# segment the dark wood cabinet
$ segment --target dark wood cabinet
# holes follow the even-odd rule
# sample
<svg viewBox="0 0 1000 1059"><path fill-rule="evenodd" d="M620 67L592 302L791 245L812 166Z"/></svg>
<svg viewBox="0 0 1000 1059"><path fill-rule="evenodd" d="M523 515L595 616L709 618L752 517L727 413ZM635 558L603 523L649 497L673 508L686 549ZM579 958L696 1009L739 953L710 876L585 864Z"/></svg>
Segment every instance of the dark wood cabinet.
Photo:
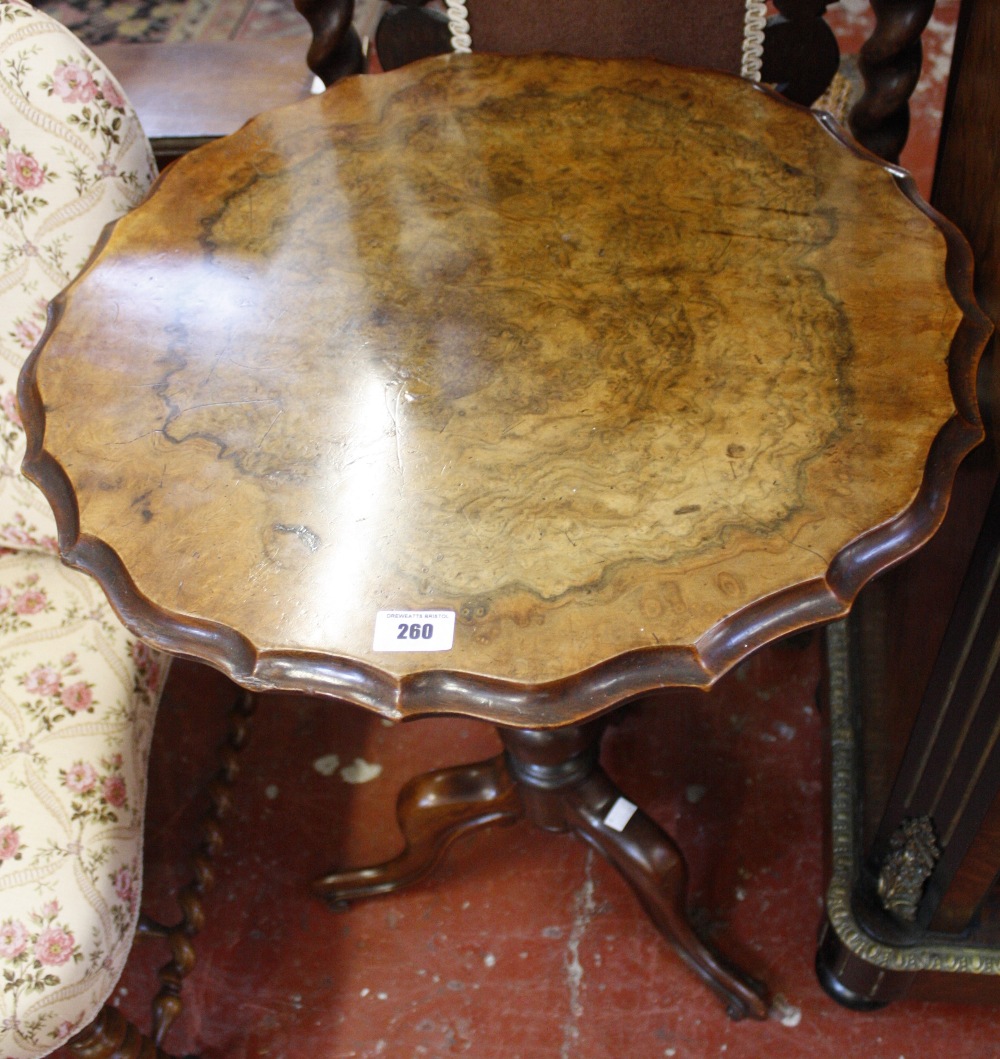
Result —
<svg viewBox="0 0 1000 1059"><path fill-rule="evenodd" d="M989 440L964 462L946 521L930 545L865 589L850 619L829 634L830 759L832 786L830 822L831 876L816 968L829 993L851 1007L875 1007L899 998L1000 1000L1000 489L998 485L996 335L980 371L980 398L990 429ZM963 231L975 250L975 296L993 321L1000 319L1000 96L995 79L1000 65L1000 5L965 0L961 13L933 196L934 205Z"/></svg>

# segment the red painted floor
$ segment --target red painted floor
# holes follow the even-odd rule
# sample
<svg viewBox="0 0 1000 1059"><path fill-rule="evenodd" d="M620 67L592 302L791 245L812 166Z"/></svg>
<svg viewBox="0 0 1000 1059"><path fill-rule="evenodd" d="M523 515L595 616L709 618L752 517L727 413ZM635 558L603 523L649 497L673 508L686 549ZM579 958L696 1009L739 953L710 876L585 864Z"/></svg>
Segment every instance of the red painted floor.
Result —
<svg viewBox="0 0 1000 1059"><path fill-rule="evenodd" d="M707 695L687 692L629 711L605 739L604 764L617 781L676 836L689 859L696 920L726 954L768 983L777 1000L770 1021L734 1023L660 939L615 871L570 837L542 833L525 824L483 833L455 846L436 875L411 889L332 912L309 892L309 880L330 868L381 861L400 848L392 814L396 792L405 779L428 768L476 760L496 752L496 738L485 724L453 720L417 721L395 728L348 706L276 696L260 702L217 864L217 885L206 901L208 923L196 943L200 960L185 986L186 1010L168 1039L172 1051L216 1058L472 1057L476 1059L652 1059L662 1057L919 1059L942 1055L970 1059L999 1055L992 1009L907 1002L864 1016L841 1009L822 992L811 971L823 889L823 723L814 701L819 671L818 642L761 651ZM146 906L173 918L172 891L186 876L184 835L194 834L224 723L224 682L212 673L178 664L155 744L147 852ZM116 1001L142 1024L164 947L154 940L136 946Z"/></svg>
<svg viewBox="0 0 1000 1059"><path fill-rule="evenodd" d="M690 862L692 903L699 923L724 952L769 985L777 1001L770 1021L734 1023L664 944L614 871L570 837L543 834L525 824L480 834L455 846L433 878L409 890L333 912L310 894L309 880L328 869L385 859L400 848L393 807L401 783L425 769L488 757L499 745L487 725L455 720L420 721L392 728L354 708L277 696L261 700L234 794L204 929L197 940L198 964L185 985L185 1011L167 1041L171 1052L197 1051L207 1058L349 1059L469 1056L473 1059L761 1059L926 1059L986 1059L1000 1055L992 1009L905 1001L873 1015L847 1012L824 995L811 968L823 900L824 792L823 721L814 703L820 669L818 643L762 651L708 694L680 694L630 711L605 737L604 764L613 777L678 839ZM226 683L212 672L179 663L162 710L153 757L148 827L146 901L149 911L174 919L173 891L190 876L186 866L225 726ZM927 75L917 93L910 146L903 160L928 193L957 0L944 0L928 31ZM137 945L114 1001L142 1025L165 950L155 940ZM829 11L846 50L857 50L871 23L864 0L844 0Z"/></svg>

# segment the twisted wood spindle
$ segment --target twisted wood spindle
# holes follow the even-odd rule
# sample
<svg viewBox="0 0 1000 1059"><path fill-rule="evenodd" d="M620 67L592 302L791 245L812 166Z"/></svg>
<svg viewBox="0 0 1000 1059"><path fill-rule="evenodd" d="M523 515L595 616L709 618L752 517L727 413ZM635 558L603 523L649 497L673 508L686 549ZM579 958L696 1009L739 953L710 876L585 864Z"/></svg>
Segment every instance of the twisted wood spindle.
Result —
<svg viewBox="0 0 1000 1059"><path fill-rule="evenodd" d="M195 966L193 939L202 929L204 922L203 897L214 887L215 879L213 863L222 846L221 822L230 811L232 787L239 771L238 756L246 744L249 734L249 721L255 709L254 695L241 690L230 712L230 730L221 752L222 761L218 770L209 785L210 806L203 823L203 841L194 859L194 878L178 895L182 916L176 924L167 928L144 916L140 922L140 933L145 936L166 937L171 949L171 960L159 970L161 987L153 1001L153 1038L157 1045L161 1044L166 1033L182 1009L181 990L184 979Z"/></svg>
<svg viewBox="0 0 1000 1059"><path fill-rule="evenodd" d="M849 124L854 136L866 147L885 160L896 163L906 141L909 129L909 101L920 75L922 59L921 35L933 11L934 0L871 0L877 23L873 32L860 51L859 66L865 85L864 93L850 113Z"/></svg>
<svg viewBox="0 0 1000 1059"><path fill-rule="evenodd" d="M307 21L313 33L313 39L307 54L307 65L327 86L347 75L362 72L364 65L364 56L360 40L352 25L355 0L294 0L296 9Z"/></svg>
<svg viewBox="0 0 1000 1059"><path fill-rule="evenodd" d="M174 1059L169 1054L161 1050L154 1042L144 1035L116 1009L106 1005L94 1021L68 1043L68 1052L80 1059Z"/></svg>

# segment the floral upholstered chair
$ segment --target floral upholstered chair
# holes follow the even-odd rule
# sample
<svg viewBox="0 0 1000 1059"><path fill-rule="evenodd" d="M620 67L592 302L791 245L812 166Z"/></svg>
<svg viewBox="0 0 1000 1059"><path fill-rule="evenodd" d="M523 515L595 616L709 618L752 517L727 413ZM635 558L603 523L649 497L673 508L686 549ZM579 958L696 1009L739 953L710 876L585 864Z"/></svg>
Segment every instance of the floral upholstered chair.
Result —
<svg viewBox="0 0 1000 1059"><path fill-rule="evenodd" d="M102 1039L136 1035L109 1008L98 1018L121 973L136 930L142 867L142 844L147 756L166 663L126 633L93 580L62 565L57 557L55 521L45 500L19 473L25 442L14 395L20 366L44 330L47 303L83 266L106 224L140 201L156 173L149 145L117 82L67 30L20 0L0 0L0 495L0 1059L43 1056L75 1036L77 1046Z"/></svg>

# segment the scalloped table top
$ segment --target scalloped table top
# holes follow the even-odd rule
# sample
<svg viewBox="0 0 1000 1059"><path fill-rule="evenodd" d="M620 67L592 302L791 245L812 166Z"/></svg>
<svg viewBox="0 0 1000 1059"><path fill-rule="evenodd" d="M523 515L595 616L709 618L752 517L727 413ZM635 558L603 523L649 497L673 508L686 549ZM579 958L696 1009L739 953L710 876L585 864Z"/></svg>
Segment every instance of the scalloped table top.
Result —
<svg viewBox="0 0 1000 1059"><path fill-rule="evenodd" d="M832 124L736 78L636 62L472 56L430 60L386 76L348 78L320 97L269 113L170 167L144 205L116 224L83 276L63 295L21 385L30 446L26 469L54 503L64 557L99 577L126 623L154 644L220 665L245 685L334 694L393 716L449 710L534 727L575 721L655 685L707 685L749 651L783 633L843 614L864 580L922 543L940 520L958 459L981 437L972 381L986 327L970 298L968 252L955 232L934 220L902 177L842 142ZM454 644L443 651L373 650L376 612L455 612Z"/></svg>

